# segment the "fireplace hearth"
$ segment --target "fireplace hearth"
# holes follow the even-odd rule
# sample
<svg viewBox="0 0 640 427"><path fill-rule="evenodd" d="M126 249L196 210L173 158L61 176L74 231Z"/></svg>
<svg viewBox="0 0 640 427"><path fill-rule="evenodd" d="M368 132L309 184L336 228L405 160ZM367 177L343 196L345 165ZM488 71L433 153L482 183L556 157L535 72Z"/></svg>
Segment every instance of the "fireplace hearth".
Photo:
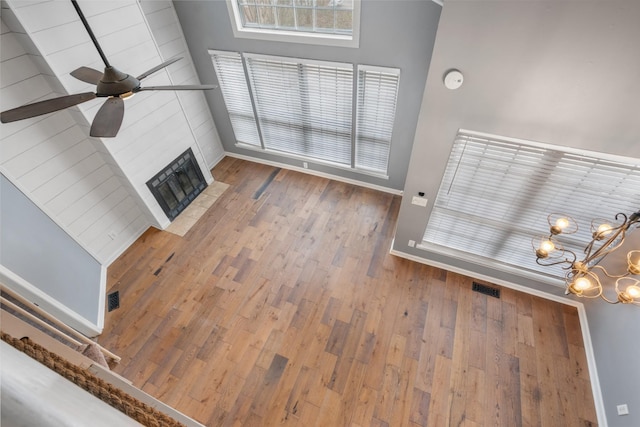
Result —
<svg viewBox="0 0 640 427"><path fill-rule="evenodd" d="M162 208L167 217L172 221L207 187L206 182L190 148L171 163L150 180L146 184Z"/></svg>

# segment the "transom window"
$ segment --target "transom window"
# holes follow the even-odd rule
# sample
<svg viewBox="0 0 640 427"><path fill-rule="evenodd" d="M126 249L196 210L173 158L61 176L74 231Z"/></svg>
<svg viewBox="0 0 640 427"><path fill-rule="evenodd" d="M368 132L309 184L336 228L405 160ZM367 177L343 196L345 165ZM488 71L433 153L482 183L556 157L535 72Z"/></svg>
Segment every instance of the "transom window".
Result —
<svg viewBox="0 0 640 427"><path fill-rule="evenodd" d="M440 248L447 252L453 251L452 255L500 266L558 278L565 275L559 267L542 267L537 264L531 242L532 237L548 235L547 214L562 213L572 216L580 224L586 224L564 246L579 254L592 237L588 226L593 218L613 218L619 212L631 215L640 205L640 166L636 163L625 163L626 159L589 152L461 130L457 135L421 245L426 248Z"/></svg>
<svg viewBox="0 0 640 427"><path fill-rule="evenodd" d="M227 0L235 37L256 38L278 41L332 45L350 47L358 47L360 0Z"/></svg>
<svg viewBox="0 0 640 427"><path fill-rule="evenodd" d="M392 137L399 81L399 69L358 65L357 82L354 86L354 66L350 64L288 58L220 51L210 51L214 66L236 138L236 144L248 148L275 152L292 157L307 159L386 178Z"/></svg>

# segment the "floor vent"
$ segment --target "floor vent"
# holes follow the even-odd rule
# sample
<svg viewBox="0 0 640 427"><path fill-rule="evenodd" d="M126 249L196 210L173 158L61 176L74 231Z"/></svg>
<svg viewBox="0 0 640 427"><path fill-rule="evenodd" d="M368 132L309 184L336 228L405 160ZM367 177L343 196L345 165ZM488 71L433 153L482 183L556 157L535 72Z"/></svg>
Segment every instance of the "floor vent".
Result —
<svg viewBox="0 0 640 427"><path fill-rule="evenodd" d="M120 307L119 300L119 291L115 291L115 292L108 294L107 298L108 302L108 312L110 312Z"/></svg>
<svg viewBox="0 0 640 427"><path fill-rule="evenodd" d="M475 282L473 282L472 289L474 291L490 296L500 299L500 289L492 287Z"/></svg>

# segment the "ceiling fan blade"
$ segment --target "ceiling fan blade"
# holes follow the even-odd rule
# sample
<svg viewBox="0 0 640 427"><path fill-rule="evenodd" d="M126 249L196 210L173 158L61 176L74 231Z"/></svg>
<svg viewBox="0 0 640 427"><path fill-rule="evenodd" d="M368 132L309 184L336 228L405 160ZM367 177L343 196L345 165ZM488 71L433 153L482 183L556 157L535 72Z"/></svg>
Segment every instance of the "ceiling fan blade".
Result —
<svg viewBox="0 0 640 427"><path fill-rule="evenodd" d="M91 84L97 85L100 81L103 75L103 73L97 70L87 67L83 66L71 72L70 74L77 79Z"/></svg>
<svg viewBox="0 0 640 427"><path fill-rule="evenodd" d="M118 97L109 97L98 111L93 121L90 131L90 136L95 137L115 137L117 134L121 126L124 114L124 101Z"/></svg>
<svg viewBox="0 0 640 427"><path fill-rule="evenodd" d="M219 86L215 85L178 85L176 86L159 86L141 87L136 91L155 90L208 90L215 89Z"/></svg>
<svg viewBox="0 0 640 427"><path fill-rule="evenodd" d="M161 64L156 66L137 77L138 80L141 80L145 78L159 70L168 66L176 62L181 59L183 58L181 57L176 57L166 61Z"/></svg>
<svg viewBox="0 0 640 427"><path fill-rule="evenodd" d="M63 96L29 104L9 110L0 113L0 122L7 123L34 117L64 109L90 100L96 98L96 94L92 92L87 92L83 93Z"/></svg>

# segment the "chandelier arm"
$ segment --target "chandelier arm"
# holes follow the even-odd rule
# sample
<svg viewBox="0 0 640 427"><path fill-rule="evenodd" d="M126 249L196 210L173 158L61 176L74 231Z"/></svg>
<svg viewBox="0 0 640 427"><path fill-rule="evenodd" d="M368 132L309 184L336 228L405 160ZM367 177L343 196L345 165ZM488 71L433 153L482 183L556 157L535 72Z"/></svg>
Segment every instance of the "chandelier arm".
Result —
<svg viewBox="0 0 640 427"><path fill-rule="evenodd" d="M602 271L607 277L612 278L621 278L626 277L630 274L628 272L624 274L620 275L613 275L607 272L605 268L599 265L594 265L596 266L591 267L592 270L597 268L598 269Z"/></svg>
<svg viewBox="0 0 640 427"><path fill-rule="evenodd" d="M538 265L545 266L552 266L562 264L567 264L572 265L570 264L572 263L565 259L566 260L562 260L554 262L545 263L541 263L540 260L545 258L536 258L536 262Z"/></svg>
<svg viewBox="0 0 640 427"><path fill-rule="evenodd" d="M618 300L612 301L607 298L602 294L600 294L599 297L603 299L605 301L610 304L617 304L621 302Z"/></svg>
<svg viewBox="0 0 640 427"><path fill-rule="evenodd" d="M552 266L562 264L567 264L570 266L562 268L566 270L570 269L573 264L577 260L577 256L576 255L573 251L569 250L563 250L564 253L569 253L573 257L573 261L568 258L558 261L546 263L541 263L540 260L545 258L536 257L536 262L538 265L545 266Z"/></svg>
<svg viewBox="0 0 640 427"><path fill-rule="evenodd" d="M592 240L589 244L585 249L586 256L583 262L587 264L598 258L605 256L612 252L616 250L623 244L625 236L626 231L630 224L625 223L620 226L616 228L616 232L603 243L592 255L591 251L596 240ZM610 245L621 236L619 242L615 245L610 248Z"/></svg>
<svg viewBox="0 0 640 427"><path fill-rule="evenodd" d="M577 261L577 255L573 251L566 249L565 252L571 254L573 258L573 260L569 260L567 257L564 261L572 265Z"/></svg>
<svg viewBox="0 0 640 427"><path fill-rule="evenodd" d="M630 218L625 214L621 212L621 213L616 214L614 218L615 218L617 221L620 216L624 218L623 223L623 225L627 224L627 222L629 222L629 226L637 212L633 214L632 214Z"/></svg>

